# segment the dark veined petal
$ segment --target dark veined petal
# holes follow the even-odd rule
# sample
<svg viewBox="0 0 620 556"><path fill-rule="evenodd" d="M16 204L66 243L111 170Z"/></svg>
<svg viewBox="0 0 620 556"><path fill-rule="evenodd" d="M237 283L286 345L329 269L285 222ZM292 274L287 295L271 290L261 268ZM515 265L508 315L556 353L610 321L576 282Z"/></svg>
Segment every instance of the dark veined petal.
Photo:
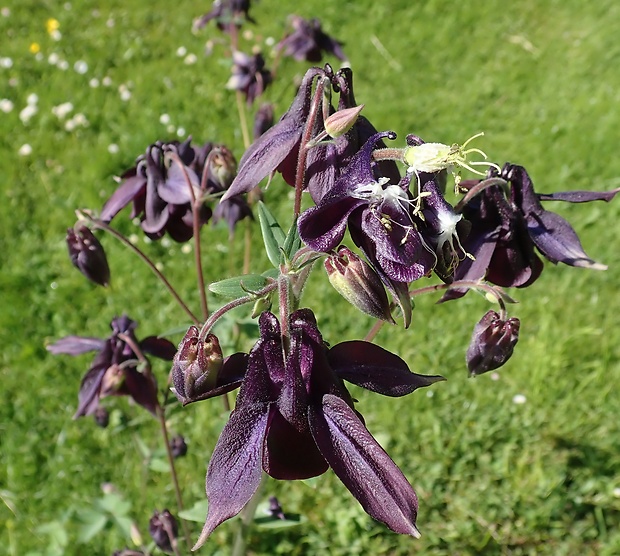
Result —
<svg viewBox="0 0 620 556"><path fill-rule="evenodd" d="M177 349L173 343L163 338L155 336L149 336L139 342L139 346L143 352L165 360L172 361Z"/></svg>
<svg viewBox="0 0 620 556"><path fill-rule="evenodd" d="M310 407L310 422L312 433L321 452L338 477L371 517L383 523L395 532L416 537L421 536L415 525L418 505L417 497L413 489L403 474L393 461L372 436L351 408L341 398L328 394L323 397L322 407Z"/></svg>
<svg viewBox="0 0 620 556"><path fill-rule="evenodd" d="M119 395L128 395L137 403L155 415L158 403L157 396L157 383L152 375L148 376L140 372L136 369L132 367L127 367L124 372L124 382L121 388L118 392Z"/></svg>
<svg viewBox="0 0 620 556"><path fill-rule="evenodd" d="M300 215L298 223L300 237L307 245L316 251L327 252L336 248L345 235L348 217L359 206L366 204L366 201L347 196L343 196L310 208Z"/></svg>
<svg viewBox="0 0 620 556"><path fill-rule="evenodd" d="M546 201L562 201L576 203L589 202L599 200L609 202L614 198L616 194L620 192L620 188L619 188L605 192L582 191L576 190L577 191L560 192L549 194L536 193L539 200Z"/></svg>
<svg viewBox="0 0 620 556"><path fill-rule="evenodd" d="M238 173L222 200L250 191L263 179L276 170L281 163L300 141L309 111L312 86L315 77L324 71L318 68L313 68L306 73L298 92L291 106L278 123L265 132L256 142L252 144L240 159Z"/></svg>
<svg viewBox="0 0 620 556"><path fill-rule="evenodd" d="M78 408L72 419L92 414L97 408L99 401L99 393L102 381L107 369L107 364L97 364L89 369L82 379L78 396Z"/></svg>
<svg viewBox="0 0 620 556"><path fill-rule="evenodd" d="M528 231L533 242L543 255L553 263L562 262L568 265L599 270L606 270L607 266L594 261L586 254L575 231L567 221L556 213L543 211L526 216Z"/></svg>
<svg viewBox="0 0 620 556"><path fill-rule="evenodd" d="M135 175L125 179L108 200L105 204L100 215L101 219L106 222L110 222L113 218L139 194L142 189L146 187L146 179L141 175Z"/></svg>
<svg viewBox="0 0 620 556"><path fill-rule="evenodd" d="M106 343L106 340L89 337L82 337L74 335L70 335L60 339L54 343L45 347L51 354L62 354L77 355L89 352L102 350Z"/></svg>
<svg viewBox="0 0 620 556"><path fill-rule="evenodd" d="M223 522L239 513L257 490L262 477L262 460L264 440L267 426L270 404L259 403L235 409L232 413L218 440L209 463L206 479L206 492L209 504L206 521L200 536L192 550L196 550L202 546L214 529Z"/></svg>
<svg viewBox="0 0 620 556"><path fill-rule="evenodd" d="M431 376L416 374L410 371L405 361L396 355L375 344L363 341L349 341L338 344L329 350L327 357L330 364L336 374L342 379L372 391L388 396L398 397L408 394L421 387L429 386L436 382L446 380L441 376L437 375Z"/></svg>

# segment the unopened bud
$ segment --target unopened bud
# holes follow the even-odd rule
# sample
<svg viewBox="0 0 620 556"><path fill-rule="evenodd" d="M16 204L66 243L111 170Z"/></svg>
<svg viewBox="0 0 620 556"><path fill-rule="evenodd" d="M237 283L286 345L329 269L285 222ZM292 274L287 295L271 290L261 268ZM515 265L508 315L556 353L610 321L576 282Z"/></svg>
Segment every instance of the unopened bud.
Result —
<svg viewBox="0 0 620 556"><path fill-rule="evenodd" d="M107 428L109 424L109 414L106 408L102 406L98 406L95 411L93 415L95 421L98 426L102 428Z"/></svg>
<svg viewBox="0 0 620 556"><path fill-rule="evenodd" d="M330 255L324 262L330 283L346 300L363 312L379 319L393 323L388 298L382 282L376 272L356 254L342 245L336 255Z"/></svg>
<svg viewBox="0 0 620 556"><path fill-rule="evenodd" d="M204 340L200 340L199 331L196 326L191 326L179 346L178 350L173 360L172 377L177 396L182 403L188 403L209 390L215 387L220 369L223 363L222 351L217 337L209 333Z"/></svg>
<svg viewBox="0 0 620 556"><path fill-rule="evenodd" d="M188 448L183 436L177 435L170 440L170 447L172 455L175 459L180 457L184 457L187 453Z"/></svg>
<svg viewBox="0 0 620 556"><path fill-rule="evenodd" d="M173 552L176 545L176 541L178 534L178 526L177 521L173 515L166 509L161 512L155 511L149 522L149 532L157 547L163 551L169 553Z"/></svg>
<svg viewBox="0 0 620 556"><path fill-rule="evenodd" d="M74 266L88 279L102 286L108 286L110 279L110 272L105 252L102 245L94 235L90 229L82 224L78 223L75 228L68 228L66 239L70 258Z"/></svg>
<svg viewBox="0 0 620 556"><path fill-rule="evenodd" d="M467 351L466 358L470 376L475 376L501 367L511 356L518 339L520 324L519 319L513 317L505 321L501 319L497 312L490 309L476 325Z"/></svg>
<svg viewBox="0 0 620 556"><path fill-rule="evenodd" d="M123 368L117 364L113 364L106 370L102 380L100 390L100 398L117 394L123 387L125 380L125 372Z"/></svg>
<svg viewBox="0 0 620 556"><path fill-rule="evenodd" d="M232 152L225 145L216 145L209 154L206 161L208 168L209 178L217 184L218 189L223 190L228 189L236 175L237 171L237 162Z"/></svg>
<svg viewBox="0 0 620 556"><path fill-rule="evenodd" d="M357 120L360 113L365 106L362 104L355 107L342 109L337 111L326 118L324 124L325 130L332 138L336 138L342 136L350 130Z"/></svg>

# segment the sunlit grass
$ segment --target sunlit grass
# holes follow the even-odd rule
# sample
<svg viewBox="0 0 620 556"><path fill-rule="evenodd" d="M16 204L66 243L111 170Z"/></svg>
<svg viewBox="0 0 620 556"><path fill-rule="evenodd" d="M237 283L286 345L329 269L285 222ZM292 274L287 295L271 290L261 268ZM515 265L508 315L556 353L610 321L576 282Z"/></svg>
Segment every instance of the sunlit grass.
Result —
<svg viewBox="0 0 620 556"><path fill-rule="evenodd" d="M10 2L0 11L0 289L2 293L0 376L0 544L10 554L109 554L132 542L113 524L86 545L79 545L82 512L102 496L101 485L110 481L131 505L131 514L148 544L147 522L154 508L175 507L168 474L152 469L139 451L138 437L152 450L159 449L156 422L123 399L111 400L112 424L102 431L89 419L72 421L80 378L91 359L48 356L44 343L68 334L105 336L111 317L126 312L139 323L141 336L184 327L184 316L150 273L110 238L104 238L114 280L108 292L90 285L70 266L63 237L77 207L99 208L116 186L113 179L155 140L192 138L227 143L239 158L243 151L233 94L224 88L230 70L218 43L210 57L204 55L205 41L223 38L212 26L197 36L190 33L192 19L210 7L185 0L172 6L161 2ZM400 537L371 521L334 476L328 473L312 485L270 482L267 491L278 495L284 510L307 515L307 523L285 533L256 533L249 544L256 554L616 554L620 552L620 396L619 298L620 262L617 226L620 204L552 205L578 230L587 253L611 267L604 273L549 265L532 289L511 293L521 302L511 310L522 319L521 340L510 363L498 373L468 380L463 357L474 325L489 305L477 294L438 307L430 297L417 300L411 330L385 326L378 339L406 359L416 373L441 373L450 380L396 401L354 390L369 428L398 463L419 493L421 541ZM617 131L620 127L617 29L620 11L615 2L374 2L263 2L252 6L258 25L248 27L266 51L265 38L282 36L288 12L320 17L326 30L344 42L355 74L356 98L376 127L451 145L484 130L483 149L493 161L525 164L539 191L618 188ZM218 399L170 412L170 427L188 439L189 455L177 462L188 506L204 498L204 471L225 417ZM345 305L317 272L306 292L328 342L363 337L373 322ZM139 245L154 255L167 256L165 271L197 308L190 254L173 243L146 243L139 234ZM206 280L220 279L243 254L229 251L226 229L207 230ZM267 96L283 112L305 67L285 59ZM203 553L228 554L234 522L217 529ZM289 189L276 179L267 194L282 201L276 210L284 225L290 217ZM123 232L140 234L131 222L121 221ZM168 368L162 364L155 369L162 383ZM263 255L255 270L265 269Z"/></svg>

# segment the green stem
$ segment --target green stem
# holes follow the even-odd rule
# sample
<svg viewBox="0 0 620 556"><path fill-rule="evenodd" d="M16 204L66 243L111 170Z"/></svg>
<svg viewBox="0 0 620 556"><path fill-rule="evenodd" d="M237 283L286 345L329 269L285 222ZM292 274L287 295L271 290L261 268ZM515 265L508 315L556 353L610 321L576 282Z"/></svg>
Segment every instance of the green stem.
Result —
<svg viewBox="0 0 620 556"><path fill-rule="evenodd" d="M266 482L267 475L263 473L261 481L256 491L251 498L242 511L240 516L239 527L238 527L232 552L232 556L246 556L246 551L247 539L249 535L257 508L263 492Z"/></svg>
<svg viewBox="0 0 620 556"><path fill-rule="evenodd" d="M79 215L84 217L94 224L95 227L103 230L110 234L133 251L151 270L164 285L175 300L188 316L197 327L200 323L198 319L183 301L174 288L162 273L156 267L150 259L136 246L132 243L122 234L103 221L93 217L85 211L78 211Z"/></svg>
<svg viewBox="0 0 620 556"><path fill-rule="evenodd" d="M241 91L236 91L236 98L237 110L238 110L241 129L243 140L245 150L250 146L251 142L250 138L249 133L243 97Z"/></svg>

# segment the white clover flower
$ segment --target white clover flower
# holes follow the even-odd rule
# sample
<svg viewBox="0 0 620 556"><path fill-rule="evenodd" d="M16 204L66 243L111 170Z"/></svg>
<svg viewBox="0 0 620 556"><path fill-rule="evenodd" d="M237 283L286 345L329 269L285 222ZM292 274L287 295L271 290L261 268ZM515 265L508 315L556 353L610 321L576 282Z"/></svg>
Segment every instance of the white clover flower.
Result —
<svg viewBox="0 0 620 556"><path fill-rule="evenodd" d="M63 71L66 71L69 67L69 63L65 60L60 60L57 65L57 67Z"/></svg>
<svg viewBox="0 0 620 556"><path fill-rule="evenodd" d="M32 154L32 149L31 145L27 144L24 144L19 148L18 153L21 156L28 156Z"/></svg>
<svg viewBox="0 0 620 556"><path fill-rule="evenodd" d="M19 117L22 122L26 123L37 113L38 109L36 105L29 104L20 111Z"/></svg>
<svg viewBox="0 0 620 556"><path fill-rule="evenodd" d="M14 107L14 103L11 100L4 98L0 100L0 111L5 112L3 113L8 113L12 111Z"/></svg>
<svg viewBox="0 0 620 556"><path fill-rule="evenodd" d="M84 114L82 113L76 113L73 118L77 126L85 127L88 126L88 121Z"/></svg>
<svg viewBox="0 0 620 556"><path fill-rule="evenodd" d="M61 120L65 118L74 108L72 102L66 102L52 108L52 113Z"/></svg>
<svg viewBox="0 0 620 556"><path fill-rule="evenodd" d="M163 114L161 114L159 119L160 123L164 125L168 125L170 123L171 119L169 115L170 114L165 113Z"/></svg>
<svg viewBox="0 0 620 556"><path fill-rule="evenodd" d="M85 74L88 70L88 65L85 61L81 60L79 60L75 62L74 66L73 66L75 71L79 74Z"/></svg>
<svg viewBox="0 0 620 556"><path fill-rule="evenodd" d="M27 104L30 105L36 105L38 102L39 98L37 94L36 93L32 93L28 95L27 100Z"/></svg>
<svg viewBox="0 0 620 556"><path fill-rule="evenodd" d="M187 53L187 49L183 46L181 46L176 49L176 54L178 57L182 57L186 55Z"/></svg>
<svg viewBox="0 0 620 556"><path fill-rule="evenodd" d="M92 88L98 88L100 84L99 80L96 78L91 78L89 81L89 86Z"/></svg>
<svg viewBox="0 0 620 556"><path fill-rule="evenodd" d="M13 60L9 57L0 57L0 67L5 68L7 69L12 67L13 65Z"/></svg>
<svg viewBox="0 0 620 556"><path fill-rule="evenodd" d="M526 403L527 399L525 395L521 394L517 394L512 398L512 402L517 405L522 405Z"/></svg>
<svg viewBox="0 0 620 556"><path fill-rule="evenodd" d="M112 80L109 76L105 76L102 80L102 85L106 87L108 87L112 85Z"/></svg>
<svg viewBox="0 0 620 556"><path fill-rule="evenodd" d="M119 152L119 150L120 150L118 145L114 143L110 143L112 144L108 145L107 149L110 154L115 154Z"/></svg>
<svg viewBox="0 0 620 556"><path fill-rule="evenodd" d="M181 127L179 127L176 132L178 137L183 137L186 135L186 131L185 128Z"/></svg>
<svg viewBox="0 0 620 556"><path fill-rule="evenodd" d="M4 17L8 17L11 15L11 11L10 8L6 7L2 7L0 10L0 15L2 15Z"/></svg>
<svg viewBox="0 0 620 556"><path fill-rule="evenodd" d="M184 62L187 65L192 65L196 63L197 61L197 57L195 54L191 53L185 57Z"/></svg>
<svg viewBox="0 0 620 556"><path fill-rule="evenodd" d="M57 65L60 60L60 58L58 54L56 53L51 53L48 57L48 63L51 65Z"/></svg>

